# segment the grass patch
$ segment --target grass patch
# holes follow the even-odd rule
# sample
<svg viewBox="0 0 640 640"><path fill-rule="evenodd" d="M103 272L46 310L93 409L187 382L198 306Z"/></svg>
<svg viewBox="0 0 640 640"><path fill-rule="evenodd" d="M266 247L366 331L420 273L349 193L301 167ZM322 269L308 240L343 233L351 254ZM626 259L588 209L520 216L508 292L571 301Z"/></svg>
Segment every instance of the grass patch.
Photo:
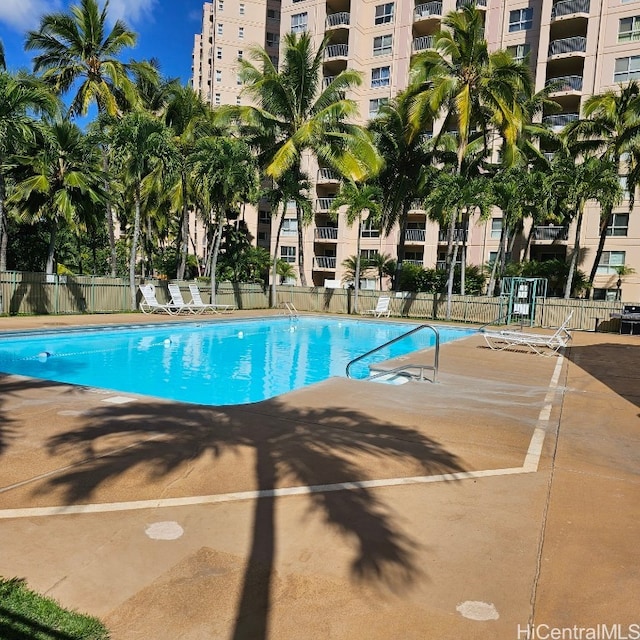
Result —
<svg viewBox="0 0 640 640"><path fill-rule="evenodd" d="M63 609L56 601L38 594L28 589L24 580L16 578L10 579L0 579L0 639L5 640L108 640L109 634L106 628L97 618Z"/></svg>

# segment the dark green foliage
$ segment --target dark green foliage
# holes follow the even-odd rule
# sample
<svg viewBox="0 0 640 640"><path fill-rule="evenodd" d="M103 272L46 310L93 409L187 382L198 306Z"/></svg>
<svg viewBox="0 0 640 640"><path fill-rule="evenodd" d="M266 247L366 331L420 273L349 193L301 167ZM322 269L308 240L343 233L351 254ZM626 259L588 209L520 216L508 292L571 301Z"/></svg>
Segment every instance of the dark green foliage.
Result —
<svg viewBox="0 0 640 640"><path fill-rule="evenodd" d="M18 579L0 579L0 637L4 640L72 640L108 640L110 634L98 619L64 609L52 599L41 596L27 588L24 580Z"/></svg>
<svg viewBox="0 0 640 640"><path fill-rule="evenodd" d="M405 291L435 293L446 293L447 281L447 272L443 270L431 269L425 269L413 264L404 264L401 270L399 280L399 290ZM486 276L478 266L467 266L465 274L465 286L467 295L481 295L486 281ZM454 275L454 284L453 293L460 294L461 270L457 265Z"/></svg>
<svg viewBox="0 0 640 640"><path fill-rule="evenodd" d="M557 259L538 262L534 261L507 264L505 276L538 277L547 279L547 295L550 297L562 297L565 288L570 266L569 262L562 260ZM588 279L584 273L578 270L574 274L572 290L572 296L576 297L588 287Z"/></svg>

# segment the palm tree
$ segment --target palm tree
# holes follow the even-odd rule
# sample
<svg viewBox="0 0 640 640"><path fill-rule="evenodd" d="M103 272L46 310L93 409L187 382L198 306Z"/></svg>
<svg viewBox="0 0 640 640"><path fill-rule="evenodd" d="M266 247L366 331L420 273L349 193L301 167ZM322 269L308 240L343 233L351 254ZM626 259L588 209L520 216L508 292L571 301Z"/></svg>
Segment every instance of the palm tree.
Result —
<svg viewBox="0 0 640 640"><path fill-rule="evenodd" d="M580 257L580 242L584 211L587 201L596 200L602 209L611 208L621 200L622 192L616 167L610 160L592 156L586 158L581 162L576 163L574 158L557 157L553 165L553 172L549 177L549 192L554 194L554 209L564 211L566 216L575 218L576 224L575 234L568 275L565 287L564 298L568 299L571 295L573 287L573 281Z"/></svg>
<svg viewBox="0 0 640 640"><path fill-rule="evenodd" d="M379 289L383 290L383 279L385 276L390 277L394 277L396 270L396 260L393 259L390 254L376 253L369 258L368 262L371 268L376 270L379 282Z"/></svg>
<svg viewBox="0 0 640 640"><path fill-rule="evenodd" d="M94 146L89 144L78 126L65 120L59 120L44 126L42 137L27 155L16 158L23 170L18 172L18 179L8 203L15 206L21 220L31 223L47 222L50 228L50 237L46 268L46 274L53 274L57 232L62 223L79 232L86 231L88 224L94 216L97 204L104 202L105 196L102 186L103 178L100 169L100 157Z"/></svg>
<svg viewBox="0 0 640 640"><path fill-rule="evenodd" d="M584 118L567 125L564 135L574 153L582 152L595 153L610 160L621 174L624 168L621 164L621 158L639 147L640 125L640 82L634 80L616 90L611 90L589 97L585 102L583 109ZM599 242L589 276L590 291L591 290L604 248L608 230L612 217L612 208L601 208ZM632 191L635 185L630 185Z"/></svg>
<svg viewBox="0 0 640 640"><path fill-rule="evenodd" d="M0 39L0 71L5 71L6 69L6 63L4 47L3 43Z"/></svg>
<svg viewBox="0 0 640 640"><path fill-rule="evenodd" d="M26 146L35 142L40 125L33 115L39 111L52 115L59 109L59 104L51 92L41 83L31 76L22 73L14 74L0 69L0 271L6 271L8 238L6 210L6 193L9 174L9 160L12 155L22 152Z"/></svg>
<svg viewBox="0 0 640 640"><path fill-rule="evenodd" d="M279 182L286 173L292 173L297 178L303 178L301 167L302 156L306 151L316 156L322 165L335 169L342 175L355 180L363 179L369 166L376 164L377 155L369 137L362 128L347 122L358 115L356 102L344 98L344 92L361 84L360 74L350 70L343 70L321 91L324 53L330 37L325 38L314 52L311 34L305 32L301 34L289 33L284 36L280 72L275 68L266 49L254 48L250 53L255 65L245 58L241 62L240 76L244 84L244 91L253 99L255 106L239 107L236 111L260 151L260 157L265 176ZM303 241L303 209L297 206L298 232L298 268L302 285L306 286Z"/></svg>
<svg viewBox="0 0 640 640"><path fill-rule="evenodd" d="M142 214L141 210L146 186L157 180L157 174L168 173L175 165L177 152L173 145L170 132L161 121L145 113L133 112L124 116L113 128L113 144L115 151L115 164L120 173L122 181L131 195L134 209L134 220L131 238L129 265L129 276L131 303L132 311L136 306L136 288L135 275Z"/></svg>
<svg viewBox="0 0 640 640"><path fill-rule="evenodd" d="M353 284L355 289L355 282L360 280L364 275L372 266L371 262L367 259L361 259L356 255L349 256L343 260L341 264L344 270L344 274L342 280L343 284Z"/></svg>
<svg viewBox="0 0 640 640"><path fill-rule="evenodd" d="M362 214L367 211L370 219L374 225L380 221L381 207L379 202L382 196L382 190L376 185L365 183L361 184L351 181L344 181L341 186L340 190L331 205L331 212L337 216L339 209L345 207L345 214L347 223L350 227L357 219L357 240L356 257L354 285L354 312L358 314L358 295L360 283L360 247L362 228Z"/></svg>
<svg viewBox="0 0 640 640"><path fill-rule="evenodd" d="M502 165L511 166L519 156L515 147L528 114L524 111L525 98L532 93L530 72L525 65L515 62L510 54L502 50L489 53L485 38L483 17L475 7L468 3L460 11L450 13L441 20L444 28L435 35L434 48L416 56L411 64L411 91L413 95L410 107L410 120L414 129L420 131L431 125L434 118L444 114L443 131L455 128L457 142L455 174L460 177L463 173L463 163L469 151L469 143L478 137L488 151L492 131L496 131L502 140ZM454 267L453 254L453 239L456 221L455 216L450 216L447 252L447 263L451 282Z"/></svg>

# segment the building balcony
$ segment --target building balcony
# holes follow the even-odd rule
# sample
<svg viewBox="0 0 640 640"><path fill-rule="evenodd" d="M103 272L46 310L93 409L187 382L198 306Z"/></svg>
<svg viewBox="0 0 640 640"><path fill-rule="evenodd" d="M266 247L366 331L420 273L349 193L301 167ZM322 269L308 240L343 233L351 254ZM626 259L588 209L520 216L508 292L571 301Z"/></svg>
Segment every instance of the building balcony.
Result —
<svg viewBox="0 0 640 640"><path fill-rule="evenodd" d="M316 256L313 260L313 268L317 270L336 270L336 257L324 256Z"/></svg>
<svg viewBox="0 0 640 640"><path fill-rule="evenodd" d="M326 168L320 168L317 173L317 184L340 183L340 178L337 173L330 169Z"/></svg>
<svg viewBox="0 0 640 640"><path fill-rule="evenodd" d="M414 12L414 20L418 21L423 20L436 18L439 19L442 15L442 2L435 1L422 4L416 5Z"/></svg>
<svg viewBox="0 0 640 640"><path fill-rule="evenodd" d="M348 58L349 48L348 44L333 44L326 47L324 55L326 60L329 60L341 58Z"/></svg>
<svg viewBox="0 0 640 640"><path fill-rule="evenodd" d="M561 0L553 5L551 13L551 21L558 19L571 17L577 14L585 14L588 16L590 9L590 0Z"/></svg>
<svg viewBox="0 0 640 640"><path fill-rule="evenodd" d="M553 85L549 95L554 95L560 93L581 93L583 85L583 77L576 75L570 75L568 76L564 76L547 79L545 83L546 88Z"/></svg>
<svg viewBox="0 0 640 640"><path fill-rule="evenodd" d="M548 52L549 57L574 55L586 53L586 37L580 36L573 36L575 37L563 38L550 42Z"/></svg>
<svg viewBox="0 0 640 640"><path fill-rule="evenodd" d="M538 226L534 227L533 240L540 241L555 241L560 240L565 242L568 238L568 227L548 225L546 226Z"/></svg>
<svg viewBox="0 0 640 640"><path fill-rule="evenodd" d="M461 229L454 229L453 242L462 242L466 241L466 234L465 230ZM439 230L438 241L440 243L448 243L448 230L446 229Z"/></svg>
<svg viewBox="0 0 640 640"><path fill-rule="evenodd" d="M435 36L429 35L431 36L424 36L418 37L413 39L412 45L412 49L413 53L416 53L431 49L434 47L435 40Z"/></svg>
<svg viewBox="0 0 640 640"><path fill-rule="evenodd" d="M542 154L545 159L550 163L553 162L555 156L555 152L543 152Z"/></svg>
<svg viewBox="0 0 640 640"><path fill-rule="evenodd" d="M487 9L488 0L456 0L456 9L458 10L462 9L464 5L469 4L473 5L479 9Z"/></svg>
<svg viewBox="0 0 640 640"><path fill-rule="evenodd" d="M326 29L331 29L335 28L348 27L350 24L350 12L338 12L327 15L326 20Z"/></svg>
<svg viewBox="0 0 640 640"><path fill-rule="evenodd" d="M324 198L320 198L316 199L316 211L321 212L329 212L334 201L336 197L328 197Z"/></svg>
<svg viewBox="0 0 640 640"><path fill-rule="evenodd" d="M424 260L422 259L419 260L415 259L404 259L402 263L403 265L407 264L414 265L422 267L424 264Z"/></svg>
<svg viewBox="0 0 640 640"><path fill-rule="evenodd" d="M556 114L543 117L543 123L548 125L554 130L558 130L571 122L577 121L579 118L579 113L565 113L563 114Z"/></svg>
<svg viewBox="0 0 640 640"><path fill-rule="evenodd" d="M424 210L424 205L423 201L419 200L414 200L410 205L409 210L412 211L423 212Z"/></svg>
<svg viewBox="0 0 640 640"><path fill-rule="evenodd" d="M316 227L314 230L314 236L316 241L330 241L334 242L337 241L338 235L338 227Z"/></svg>
<svg viewBox="0 0 640 640"><path fill-rule="evenodd" d="M329 76L324 76L323 79L323 89L325 89L334 81L337 76L333 75Z"/></svg>
<svg viewBox="0 0 640 640"><path fill-rule="evenodd" d="M405 232L405 243L425 243L426 233L425 229L407 229Z"/></svg>

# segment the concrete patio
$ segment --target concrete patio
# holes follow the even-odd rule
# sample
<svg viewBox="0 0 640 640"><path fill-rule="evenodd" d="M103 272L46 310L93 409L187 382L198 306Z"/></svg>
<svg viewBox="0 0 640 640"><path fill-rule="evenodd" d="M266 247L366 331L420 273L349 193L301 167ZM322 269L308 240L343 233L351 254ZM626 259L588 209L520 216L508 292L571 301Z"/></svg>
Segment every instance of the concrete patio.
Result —
<svg viewBox="0 0 640 640"><path fill-rule="evenodd" d="M412 382L398 386L336 378L263 402L243 406L203 407L10 376L0 378L0 575L24 577L32 588L56 598L65 606L102 617L116 640L274 639L407 640L509 639L542 638L554 628L614 627L640 638L640 409L640 337L577 332L565 356L546 358L522 352L488 350L479 335L441 346L438 384ZM0 331L68 325L167 321L167 317L131 315L0 319Z"/></svg>

